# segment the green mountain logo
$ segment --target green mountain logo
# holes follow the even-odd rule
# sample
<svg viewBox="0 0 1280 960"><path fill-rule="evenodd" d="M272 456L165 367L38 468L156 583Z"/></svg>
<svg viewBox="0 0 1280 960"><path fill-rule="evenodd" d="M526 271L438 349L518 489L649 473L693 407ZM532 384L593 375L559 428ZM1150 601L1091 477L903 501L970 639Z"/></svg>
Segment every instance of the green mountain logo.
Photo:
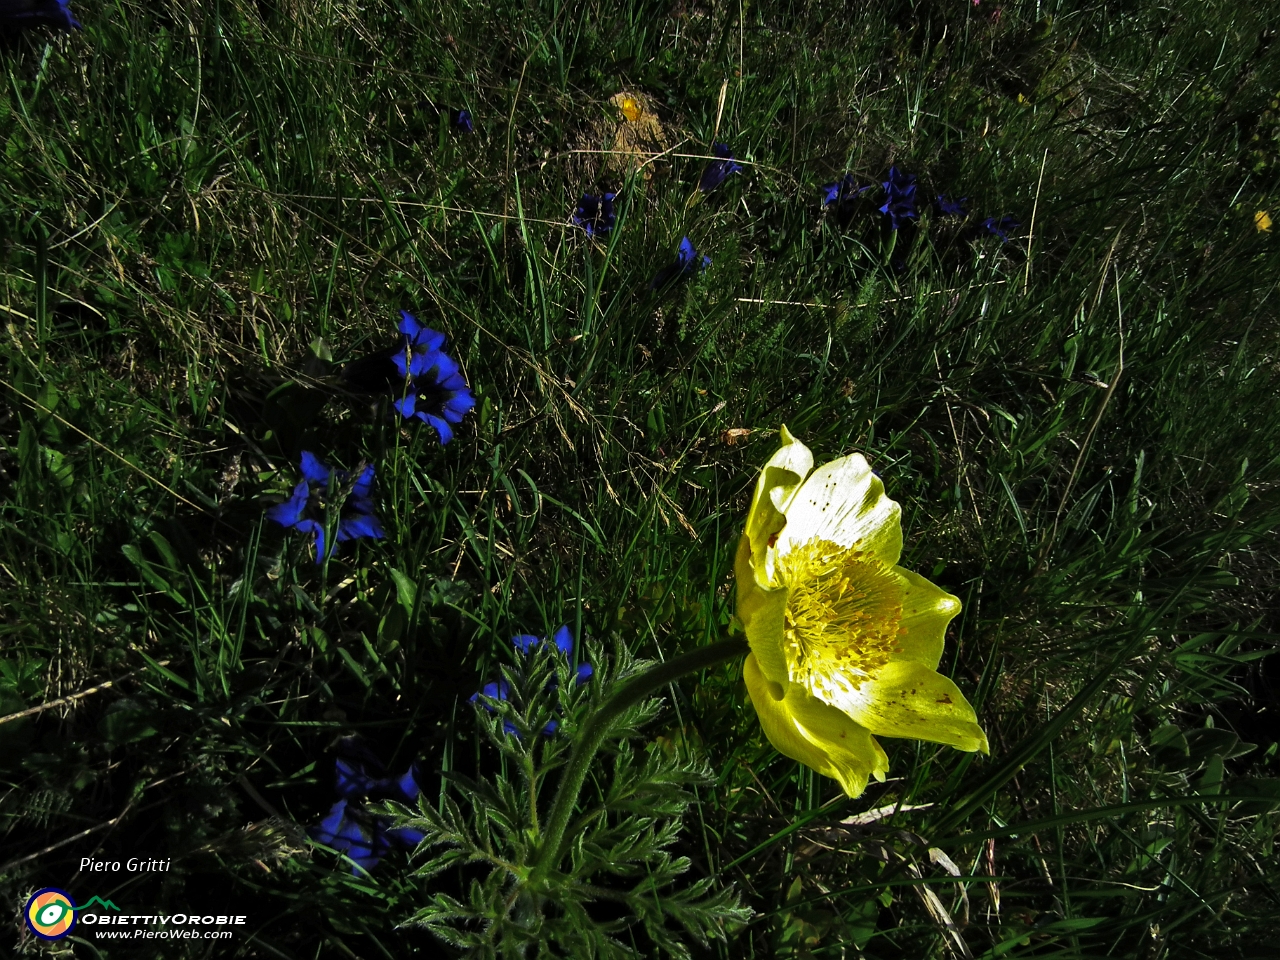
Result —
<svg viewBox="0 0 1280 960"><path fill-rule="evenodd" d="M120 913L120 908L115 905L111 900L102 900L99 896L95 896L85 904L73 908L74 910L79 911L85 910L91 907L95 904L99 904L104 909L113 910Z"/></svg>

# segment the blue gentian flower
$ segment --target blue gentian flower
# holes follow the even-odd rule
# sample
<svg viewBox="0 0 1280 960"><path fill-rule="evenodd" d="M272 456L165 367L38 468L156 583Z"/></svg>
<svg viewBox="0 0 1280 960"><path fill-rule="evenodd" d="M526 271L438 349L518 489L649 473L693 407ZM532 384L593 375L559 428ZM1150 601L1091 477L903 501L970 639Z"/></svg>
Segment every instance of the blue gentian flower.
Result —
<svg viewBox="0 0 1280 960"><path fill-rule="evenodd" d="M574 640L572 632L567 625L562 625L553 634L551 641L566 658L572 659L574 650ZM527 655L548 642L533 635L521 634L513 637L513 644L519 653ZM580 685L588 681L593 675L593 668L590 664L582 663L577 668L577 683Z"/></svg>
<svg viewBox="0 0 1280 960"><path fill-rule="evenodd" d="M267 518L315 538L316 563L320 563L336 549L337 543L364 537L379 539L386 535L374 511L372 492L375 470L372 464L367 465L357 477L340 509L340 515L334 542L326 552L326 527L323 521L307 514L323 513L331 477L341 486L350 478L346 471L333 471L309 451L302 451L300 468L303 478L295 487L287 500L268 509Z"/></svg>
<svg viewBox="0 0 1280 960"><path fill-rule="evenodd" d="M998 218L988 218L982 222L981 226L990 234L999 237L1003 243L1008 241L1010 234L1020 229L1020 223L1008 214Z"/></svg>
<svg viewBox="0 0 1280 960"><path fill-rule="evenodd" d="M852 219L855 211L856 202L861 195L872 189L872 185L859 185L852 173L847 173L839 180L822 186L824 207L834 207L836 221L842 226L847 226Z"/></svg>
<svg viewBox="0 0 1280 960"><path fill-rule="evenodd" d="M403 336L403 350L395 359L397 369L405 379L406 392L403 398L394 404L396 410L406 419L419 419L435 428L443 446L453 438L453 425L460 423L464 415L475 406L475 401L456 362L442 351L446 336L420 324L412 314L402 311L399 329Z"/></svg>
<svg viewBox="0 0 1280 960"><path fill-rule="evenodd" d="M398 800L405 803L412 803L420 791L419 783L422 773L419 763L415 760L404 774L398 777L388 775L384 765L364 744L359 737L350 736L340 739L337 745L338 757L335 762L335 788L340 796L349 800L356 800L373 794Z"/></svg>
<svg viewBox="0 0 1280 960"><path fill-rule="evenodd" d="M69 0L0 0L0 28L20 29L39 24L44 24L60 29L67 30L80 29L81 25L71 13Z"/></svg>
<svg viewBox="0 0 1280 960"><path fill-rule="evenodd" d="M413 316L402 310L399 328L401 335L399 344L349 361L343 366L342 376L349 388L367 393L378 393L403 386L408 374L411 354L428 354L441 348L445 340L445 335L423 326Z"/></svg>
<svg viewBox="0 0 1280 960"><path fill-rule="evenodd" d="M828 206L836 204L842 207L863 193L872 189L871 185L859 186L852 173L846 173L840 180L823 185L823 205Z"/></svg>
<svg viewBox="0 0 1280 960"><path fill-rule="evenodd" d="M915 175L903 173L895 166L891 166L887 180L882 182L886 195L886 201L879 209L881 213L889 216L891 229L897 230L917 217L915 200L916 180Z"/></svg>
<svg viewBox="0 0 1280 960"><path fill-rule="evenodd" d="M678 279L690 276L699 269L704 269L712 263L710 256L700 256L688 238L684 237L681 241L676 261L659 271L650 284L650 289L659 289Z"/></svg>
<svg viewBox="0 0 1280 960"><path fill-rule="evenodd" d="M469 134L474 132L474 128L472 116L468 109L450 109L451 123L455 130L460 132Z"/></svg>
<svg viewBox="0 0 1280 960"><path fill-rule="evenodd" d="M355 819L348 810L348 800L341 799L334 803L328 814L318 825L308 828L307 833L313 839L349 857L357 866L352 868L353 875L359 876L362 871L371 871L390 850L390 839L385 829L379 830L378 825L367 818Z"/></svg>
<svg viewBox="0 0 1280 960"><path fill-rule="evenodd" d="M480 697L496 700L508 700L510 685L503 680L488 683L478 692L469 698L469 702L478 702L492 715L496 709ZM574 638L567 625L561 625L550 640L567 659L572 660L574 648ZM548 642L533 635L520 634L513 637L513 644L519 653L526 656ZM575 681L579 686L589 681L595 672L589 663L580 663L577 668ZM543 727L543 734L550 736L558 727L558 721L552 719ZM516 726L508 720L504 720L504 732L519 735ZM550 686L556 685L554 678Z"/></svg>
<svg viewBox="0 0 1280 960"><path fill-rule="evenodd" d="M386 535L374 513L375 508L372 498L372 489L375 473L374 464L368 464L362 470L353 483L351 491L344 507L344 515L340 518L336 538L338 542L365 537L379 539Z"/></svg>
<svg viewBox="0 0 1280 960"><path fill-rule="evenodd" d="M616 218L614 208L615 192L605 192L601 197L586 193L583 194L571 218L574 224L584 229L589 236L600 237L612 231Z"/></svg>
<svg viewBox="0 0 1280 960"><path fill-rule="evenodd" d="M704 192L709 192L720 186L729 175L741 171L742 167L735 161L734 156L727 145L722 143L716 143L713 148L713 153L718 159L712 161L705 167L699 182L699 189Z"/></svg>
<svg viewBox="0 0 1280 960"><path fill-rule="evenodd" d="M965 205L968 198L961 198L957 200L950 199L946 194L937 196L933 204L935 212L940 216L953 216L962 218L966 216L968 211Z"/></svg>
<svg viewBox="0 0 1280 960"><path fill-rule="evenodd" d="M341 797L321 822L307 831L313 839L346 855L359 866L351 870L354 875L373 869L395 844L405 848L413 848L425 838L423 833L408 827L394 828L390 818L367 813L359 803L371 795L412 805L421 793L419 764L415 761L401 778L385 776L385 768L355 737L348 737L339 742L339 757L336 763L336 786Z"/></svg>
<svg viewBox="0 0 1280 960"><path fill-rule="evenodd" d="M384 771L376 770L372 773L367 769L366 765L358 760L339 757L335 763L335 786L339 795L346 799L357 799L384 785L385 778L375 775Z"/></svg>
<svg viewBox="0 0 1280 960"><path fill-rule="evenodd" d="M510 688L506 680L486 683L480 692L473 694L468 701L474 703L478 702L491 714L495 712L495 708L480 699L482 696L489 699L502 700L507 700ZM509 734L518 734L517 728L510 720L504 720L504 731Z"/></svg>
<svg viewBox="0 0 1280 960"><path fill-rule="evenodd" d="M573 639L572 634L567 625L563 625L556 630L551 639L555 646L568 657L573 655ZM519 634L512 638L513 644L521 654L527 655L541 646L545 645L546 641L533 635Z"/></svg>
<svg viewBox="0 0 1280 960"><path fill-rule="evenodd" d="M389 821L384 818L376 818L378 824L382 830L383 834L406 848L413 849L425 839L425 833L409 827L394 828L389 826Z"/></svg>
<svg viewBox="0 0 1280 960"><path fill-rule="evenodd" d="M397 327L402 336L402 352L393 360L402 377L409 376L410 355L426 355L440 350L446 339L445 335L422 325L414 316L406 311L400 310L401 319Z"/></svg>

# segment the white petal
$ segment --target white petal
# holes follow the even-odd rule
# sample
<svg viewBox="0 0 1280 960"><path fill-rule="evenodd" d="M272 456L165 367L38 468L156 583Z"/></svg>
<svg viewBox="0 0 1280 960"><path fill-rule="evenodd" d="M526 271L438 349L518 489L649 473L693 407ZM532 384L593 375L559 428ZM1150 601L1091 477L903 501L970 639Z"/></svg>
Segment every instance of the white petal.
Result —
<svg viewBox="0 0 1280 960"><path fill-rule="evenodd" d="M872 471L864 457L857 453L828 463L813 471L790 500L786 513L786 524L779 534L775 549L783 554L816 538L844 547L872 553L888 565L896 565L901 553L902 539L899 505L885 495L882 482Z"/></svg>
<svg viewBox="0 0 1280 960"><path fill-rule="evenodd" d="M812 454L804 444L794 438L783 424L780 432L781 446L764 466L758 478L746 524L746 534L750 542L753 567L757 581L763 587L776 587L768 545L769 541L786 523L785 511L813 465Z"/></svg>

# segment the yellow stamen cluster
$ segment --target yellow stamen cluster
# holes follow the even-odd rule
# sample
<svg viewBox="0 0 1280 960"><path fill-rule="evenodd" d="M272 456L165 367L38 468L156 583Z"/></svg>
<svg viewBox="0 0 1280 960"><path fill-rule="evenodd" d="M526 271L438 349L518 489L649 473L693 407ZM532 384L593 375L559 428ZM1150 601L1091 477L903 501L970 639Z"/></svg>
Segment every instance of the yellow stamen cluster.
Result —
<svg viewBox="0 0 1280 960"><path fill-rule="evenodd" d="M785 615L785 649L791 681L802 684L814 695L828 700L832 694L860 686L861 682L886 664L898 642L904 592L902 579L874 555L816 538L777 557L777 571L789 591Z"/></svg>

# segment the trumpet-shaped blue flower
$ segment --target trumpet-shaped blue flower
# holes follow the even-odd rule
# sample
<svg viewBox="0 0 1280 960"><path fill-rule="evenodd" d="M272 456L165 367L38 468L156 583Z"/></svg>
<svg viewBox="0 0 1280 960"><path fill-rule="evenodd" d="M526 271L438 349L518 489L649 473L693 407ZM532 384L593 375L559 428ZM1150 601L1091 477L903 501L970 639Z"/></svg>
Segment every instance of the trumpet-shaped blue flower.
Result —
<svg viewBox="0 0 1280 960"><path fill-rule="evenodd" d="M386 535L376 515L371 493L376 468L371 464L367 465L356 478L340 508L340 513L334 541L326 553L326 525L323 519L331 478L341 487L351 477L346 471L333 471L309 451L302 451L300 468L303 478L295 487L287 500L268 509L268 519L303 533L311 534L315 540L316 562L320 563L336 549L337 543L364 537L379 539Z"/></svg>
<svg viewBox="0 0 1280 960"><path fill-rule="evenodd" d="M684 237L681 241L676 261L659 271L655 276L650 285L650 289L659 289L679 279L690 276L700 269L704 269L712 263L710 256L700 256L688 238Z"/></svg>
<svg viewBox="0 0 1280 960"><path fill-rule="evenodd" d="M443 446L453 438L453 426L460 423L466 413L474 407L475 401L456 362L442 351L445 339L443 334L421 325L413 315L401 310L400 332L403 336L403 350L393 359L405 382L405 395L393 405L404 419L418 419L434 427Z"/></svg>
<svg viewBox="0 0 1280 960"><path fill-rule="evenodd" d="M859 185L852 173L846 173L840 180L823 185L823 206L830 206L834 204L840 207L844 207L862 194L872 189L872 185Z"/></svg>
<svg viewBox="0 0 1280 960"><path fill-rule="evenodd" d="M699 182L699 189L704 192L709 192L720 186L730 175L741 171L742 167L736 161L727 144L718 143L713 146L713 153L716 158L705 167Z"/></svg>
<svg viewBox="0 0 1280 960"><path fill-rule="evenodd" d="M81 29L81 24L72 16L69 0L0 0L0 28L20 29L41 24L64 30Z"/></svg>
<svg viewBox="0 0 1280 960"><path fill-rule="evenodd" d="M1002 242L1006 242L1012 233L1016 232L1020 227L1020 223L1008 214L998 218L986 218L981 225L989 234L999 237Z"/></svg>
<svg viewBox="0 0 1280 960"><path fill-rule="evenodd" d="M872 189L872 185L859 185L852 173L846 173L840 180L823 185L823 206L833 208L835 220L842 226L847 226L852 220L857 206L856 202L861 195Z"/></svg>
<svg viewBox="0 0 1280 960"><path fill-rule="evenodd" d="M445 335L421 324L414 316L406 311L400 310L401 319L397 327L402 336L402 352L393 359L401 376L406 377L410 375L409 367L411 356L428 355L441 349L446 339Z"/></svg>
<svg viewBox="0 0 1280 960"><path fill-rule="evenodd" d="M388 774L384 765L364 744L358 736L343 737L337 744L338 756L335 762L335 788L340 796L349 800L357 800L372 795L382 798L391 798L406 803L413 803L420 791L419 781L422 773L419 763L415 761L404 774L398 777Z"/></svg>
<svg viewBox="0 0 1280 960"><path fill-rule="evenodd" d="M340 738L336 745L338 755L335 764L335 788L342 798L353 800L371 796L395 799L405 803L412 803L420 792L419 778L423 775L419 763L415 760L404 774L399 777L388 774L385 766L357 735Z"/></svg>
<svg viewBox="0 0 1280 960"><path fill-rule="evenodd" d="M899 170L896 166L891 166L887 180L882 182L886 197L885 203L878 210L889 217L891 229L897 230L917 217L915 194L917 185L915 176Z"/></svg>
<svg viewBox="0 0 1280 960"><path fill-rule="evenodd" d="M379 825L370 818L358 817L353 810L349 811L347 799L340 799L333 804L327 816L322 819L318 825L308 828L307 833L314 840L348 857L357 865L352 868L353 875L359 876L362 871L371 871L391 849L391 841L385 830L378 830Z"/></svg>
<svg viewBox="0 0 1280 960"><path fill-rule="evenodd" d="M510 692L510 686L506 680L486 683L483 688L469 698L469 702L481 704L489 714L495 713L495 708L480 697L495 700L507 700ZM504 720L504 731L509 734L519 734L516 727L510 720ZM547 725L551 730L544 729L544 733L554 732L554 727L550 726L553 721Z"/></svg>
<svg viewBox="0 0 1280 960"><path fill-rule="evenodd" d="M575 645L572 632L567 625L561 625L549 639L566 658L572 659ZM521 654L528 655L540 647L545 645L549 642L533 635L521 634L513 637L513 644ZM593 667L586 663L580 663L577 669L576 682L582 684L588 681L593 675Z"/></svg>
<svg viewBox="0 0 1280 960"><path fill-rule="evenodd" d="M424 834L409 827L393 828L391 818L368 813L360 802L367 799L392 799L412 805L421 793L419 764L415 761L401 777L388 776L382 763L353 736L339 742L339 756L336 762L336 786L341 798L331 807L327 816L307 831L313 839L349 857L358 866L351 869L354 876L373 869L395 844L410 849L422 841Z"/></svg>
<svg viewBox="0 0 1280 960"><path fill-rule="evenodd" d="M950 199L946 194L937 196L933 204L935 212L940 216L953 216L962 218L966 216L968 211L965 205L968 198L961 198L957 200Z"/></svg>
<svg viewBox="0 0 1280 960"><path fill-rule="evenodd" d="M460 132L469 134L474 132L474 126L472 116L469 110L462 108L460 109L450 109L451 123L454 129Z"/></svg>
<svg viewBox="0 0 1280 960"><path fill-rule="evenodd" d="M573 223L585 230L588 235L594 237L602 237L612 231L616 218L614 207L615 193L607 191L600 197L584 192L571 218Z"/></svg>
<svg viewBox="0 0 1280 960"><path fill-rule="evenodd" d="M495 708L480 698L495 700L508 700L510 685L504 680L487 683L481 690L469 698L469 702L478 703L491 714L495 712ZM574 638L567 625L562 625L555 632L550 640L566 658L572 660L574 648ZM548 642L533 635L521 634L513 637L513 644L519 653L526 656ZM589 663L580 663L576 670L575 681L579 686L589 681L595 672ZM550 719L543 729L543 734L550 736L558 727L558 721ZM504 732L518 735L518 730L508 719L504 724ZM556 685L553 678L552 686Z"/></svg>

